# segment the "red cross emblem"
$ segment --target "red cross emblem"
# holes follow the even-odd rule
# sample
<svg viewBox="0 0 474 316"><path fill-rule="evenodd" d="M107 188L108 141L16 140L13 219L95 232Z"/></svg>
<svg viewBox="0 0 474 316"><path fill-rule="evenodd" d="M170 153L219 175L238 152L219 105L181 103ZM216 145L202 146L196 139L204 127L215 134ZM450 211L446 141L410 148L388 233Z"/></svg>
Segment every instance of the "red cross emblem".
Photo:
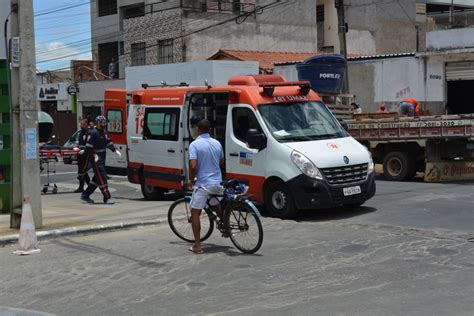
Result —
<svg viewBox="0 0 474 316"><path fill-rule="evenodd" d="M335 143L327 143L327 147L331 149L336 149L340 148L340 145Z"/></svg>

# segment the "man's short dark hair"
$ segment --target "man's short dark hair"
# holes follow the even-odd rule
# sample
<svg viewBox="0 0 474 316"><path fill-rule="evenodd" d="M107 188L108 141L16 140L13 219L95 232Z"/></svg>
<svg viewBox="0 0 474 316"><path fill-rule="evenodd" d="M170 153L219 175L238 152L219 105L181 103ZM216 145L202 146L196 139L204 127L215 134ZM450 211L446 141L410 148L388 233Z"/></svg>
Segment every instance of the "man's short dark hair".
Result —
<svg viewBox="0 0 474 316"><path fill-rule="evenodd" d="M209 133L210 131L211 126L209 121L205 119L199 121L197 125L200 132L203 133Z"/></svg>

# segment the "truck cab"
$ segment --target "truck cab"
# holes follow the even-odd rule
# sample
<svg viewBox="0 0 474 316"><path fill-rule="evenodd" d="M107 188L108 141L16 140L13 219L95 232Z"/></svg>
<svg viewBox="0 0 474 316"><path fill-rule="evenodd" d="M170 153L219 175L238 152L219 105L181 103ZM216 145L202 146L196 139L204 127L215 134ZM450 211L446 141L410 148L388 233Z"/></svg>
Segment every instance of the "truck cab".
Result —
<svg viewBox="0 0 474 316"><path fill-rule="evenodd" d="M283 218L293 217L300 209L320 209L343 205L360 205L375 194L374 168L369 152L346 132L307 82L287 82L281 75L232 76L226 86L181 87L163 87L138 90L131 93L128 119L127 142L129 147L128 176L131 182L141 184L144 196L149 199L158 198L167 190L181 190L188 184L188 147L197 135L195 124L200 119L208 119L213 127L212 136L222 143L225 155L225 177L236 178L248 184L256 202L265 204L270 215Z"/></svg>

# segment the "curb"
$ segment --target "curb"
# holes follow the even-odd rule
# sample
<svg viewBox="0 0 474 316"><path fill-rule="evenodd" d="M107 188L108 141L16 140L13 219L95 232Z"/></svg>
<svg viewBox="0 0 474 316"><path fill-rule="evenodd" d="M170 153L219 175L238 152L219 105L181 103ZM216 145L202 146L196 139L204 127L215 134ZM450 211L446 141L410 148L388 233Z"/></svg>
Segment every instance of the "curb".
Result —
<svg viewBox="0 0 474 316"><path fill-rule="evenodd" d="M96 234L104 232L122 229L127 229L142 226L147 226L161 224L167 222L167 218L159 218L157 219L114 223L98 225L71 227L46 231L40 231L36 233L38 241L73 235L81 235ZM0 237L0 246L4 246L10 244L18 242L19 234L9 235Z"/></svg>

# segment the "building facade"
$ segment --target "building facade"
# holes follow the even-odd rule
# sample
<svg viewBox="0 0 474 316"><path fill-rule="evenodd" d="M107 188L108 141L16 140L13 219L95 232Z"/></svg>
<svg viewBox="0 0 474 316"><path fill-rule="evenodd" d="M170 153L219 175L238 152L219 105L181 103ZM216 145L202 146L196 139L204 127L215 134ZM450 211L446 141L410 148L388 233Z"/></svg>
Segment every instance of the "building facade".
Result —
<svg viewBox="0 0 474 316"><path fill-rule="evenodd" d="M123 79L125 66L171 63L204 60L224 47L229 49L268 50L296 52L316 52L317 44L316 15L315 0L305 0L292 2L269 0L170 0L166 1L152 0L91 0L92 43L93 57L102 72L108 74L110 62L118 62L118 77Z"/></svg>

